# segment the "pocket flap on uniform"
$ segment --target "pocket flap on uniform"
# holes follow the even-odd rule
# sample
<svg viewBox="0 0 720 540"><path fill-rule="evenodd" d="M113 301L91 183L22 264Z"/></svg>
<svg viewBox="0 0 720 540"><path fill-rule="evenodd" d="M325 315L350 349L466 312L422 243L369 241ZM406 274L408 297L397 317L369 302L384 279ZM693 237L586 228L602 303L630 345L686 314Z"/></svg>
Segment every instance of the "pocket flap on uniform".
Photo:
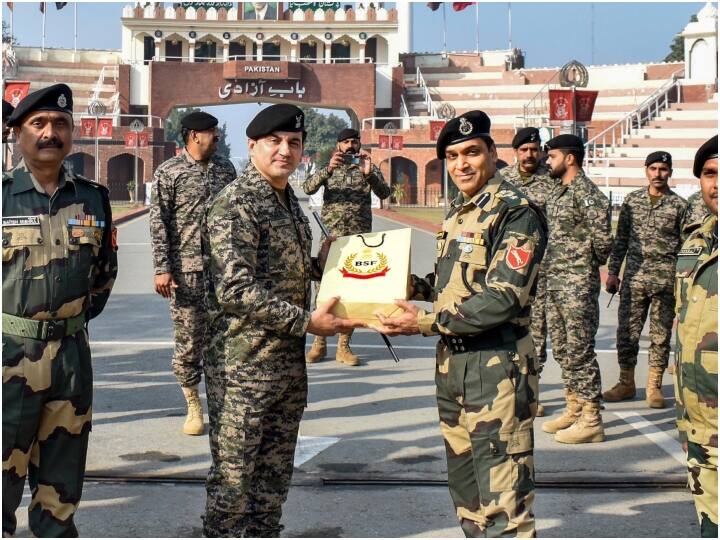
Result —
<svg viewBox="0 0 720 540"><path fill-rule="evenodd" d="M88 226L70 226L68 229L69 240L71 244L81 244L79 245L90 244L96 246L101 246L103 228Z"/></svg>
<svg viewBox="0 0 720 540"><path fill-rule="evenodd" d="M39 245L43 244L41 227L39 226L25 226L3 227L3 247L13 247Z"/></svg>
<svg viewBox="0 0 720 540"><path fill-rule="evenodd" d="M518 429L514 431L506 433L500 433L500 439L507 443L506 454L517 454L530 451L533 447L533 433L532 429Z"/></svg>
<svg viewBox="0 0 720 540"><path fill-rule="evenodd" d="M487 262L487 252L485 246L464 243L460 245L460 255L458 259L461 262L467 262L479 266L486 266Z"/></svg>

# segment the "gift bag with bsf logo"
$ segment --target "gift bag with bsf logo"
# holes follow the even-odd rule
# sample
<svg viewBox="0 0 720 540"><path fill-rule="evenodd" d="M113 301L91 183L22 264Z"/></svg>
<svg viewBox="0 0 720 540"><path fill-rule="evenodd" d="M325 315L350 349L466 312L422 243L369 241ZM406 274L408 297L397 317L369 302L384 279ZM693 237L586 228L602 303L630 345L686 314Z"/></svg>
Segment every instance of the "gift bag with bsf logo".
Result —
<svg viewBox="0 0 720 540"><path fill-rule="evenodd" d="M380 232L354 235L338 238L331 246L316 301L318 307L334 296L339 296L340 300L333 310L334 315L345 318L355 318L364 320L371 326L378 324L376 311L388 316L399 315L403 310L394 304L395 299L409 299L411 240L411 229L407 228Z"/></svg>

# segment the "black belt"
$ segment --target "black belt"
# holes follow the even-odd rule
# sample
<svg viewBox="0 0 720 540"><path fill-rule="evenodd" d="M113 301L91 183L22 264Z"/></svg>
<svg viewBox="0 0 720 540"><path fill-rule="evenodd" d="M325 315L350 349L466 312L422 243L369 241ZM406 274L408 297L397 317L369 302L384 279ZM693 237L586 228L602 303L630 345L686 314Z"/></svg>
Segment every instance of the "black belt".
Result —
<svg viewBox="0 0 720 540"><path fill-rule="evenodd" d="M524 327L509 325L505 325L479 334L468 336L453 336L441 335L441 341L454 353L460 353L477 350L495 349L509 344L513 344L522 338L528 335L528 329Z"/></svg>

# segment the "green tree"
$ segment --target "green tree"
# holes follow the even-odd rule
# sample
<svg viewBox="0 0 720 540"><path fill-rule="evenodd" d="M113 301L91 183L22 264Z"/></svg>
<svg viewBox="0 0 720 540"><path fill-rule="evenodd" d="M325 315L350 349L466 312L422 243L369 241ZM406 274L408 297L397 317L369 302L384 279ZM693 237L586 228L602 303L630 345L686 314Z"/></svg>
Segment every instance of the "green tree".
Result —
<svg viewBox="0 0 720 540"><path fill-rule="evenodd" d="M676 34L673 40L670 45L670 53L665 57L664 62L680 62L684 61L684 39L680 34ZM692 15L689 22L697 22L697 15Z"/></svg>
<svg viewBox="0 0 720 540"><path fill-rule="evenodd" d="M19 43L15 37L11 36L9 26L7 22L4 19L2 22L2 43L10 43L16 45Z"/></svg>
<svg viewBox="0 0 720 540"><path fill-rule="evenodd" d="M177 108L172 110L165 123L165 137L166 141L174 141L180 148L184 147L184 143L181 134L181 118L188 114L201 111L201 108L190 107L185 109ZM218 128L219 134L219 140L216 153L229 159L231 155L231 149L229 141L228 143L227 126L225 122Z"/></svg>
<svg viewBox="0 0 720 540"><path fill-rule="evenodd" d="M316 109L304 108L305 116L305 128L308 134L305 143L305 153L310 156L315 162L317 166L323 166L328 163L335 148L337 135L340 131L348 126L346 121L334 114L326 115L319 113Z"/></svg>

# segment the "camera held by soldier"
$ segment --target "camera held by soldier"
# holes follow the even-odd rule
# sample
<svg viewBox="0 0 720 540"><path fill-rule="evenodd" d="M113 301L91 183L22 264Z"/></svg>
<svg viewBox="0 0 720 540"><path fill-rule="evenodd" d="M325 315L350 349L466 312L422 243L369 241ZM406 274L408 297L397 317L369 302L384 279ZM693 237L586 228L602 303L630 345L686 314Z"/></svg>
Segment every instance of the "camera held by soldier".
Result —
<svg viewBox="0 0 720 540"><path fill-rule="evenodd" d="M331 158L327 166L328 173L332 173L336 168L343 167L358 167L365 176L370 174L372 166L372 162L370 154L362 150L359 133L355 130L351 129L345 129L339 134L336 149Z"/></svg>

